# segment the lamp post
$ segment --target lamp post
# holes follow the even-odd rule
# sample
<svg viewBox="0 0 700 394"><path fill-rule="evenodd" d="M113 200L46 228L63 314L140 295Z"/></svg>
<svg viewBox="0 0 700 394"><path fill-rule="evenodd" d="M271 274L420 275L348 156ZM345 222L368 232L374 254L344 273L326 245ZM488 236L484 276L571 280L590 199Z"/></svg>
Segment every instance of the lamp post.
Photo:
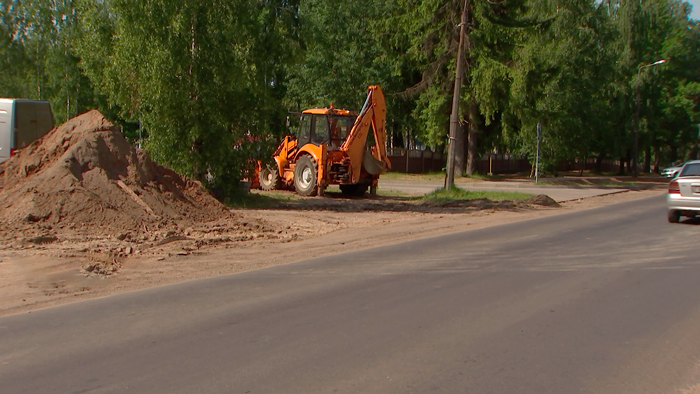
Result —
<svg viewBox="0 0 700 394"><path fill-rule="evenodd" d="M638 173L638 144L639 126L640 108L641 100L639 90L641 71L642 69L662 64L667 61L663 59L652 63L638 66L638 75L637 82L635 86L635 104L634 127L634 137L633 162L633 177L637 179Z"/></svg>

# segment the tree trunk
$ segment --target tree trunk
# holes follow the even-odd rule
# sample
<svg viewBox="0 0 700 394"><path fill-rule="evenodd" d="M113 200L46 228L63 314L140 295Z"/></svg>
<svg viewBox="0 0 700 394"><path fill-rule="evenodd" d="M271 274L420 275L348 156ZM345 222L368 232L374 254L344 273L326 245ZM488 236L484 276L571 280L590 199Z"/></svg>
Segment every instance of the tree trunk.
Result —
<svg viewBox="0 0 700 394"><path fill-rule="evenodd" d="M651 147L647 146L645 149L644 166L643 171L647 174L651 172Z"/></svg>
<svg viewBox="0 0 700 394"><path fill-rule="evenodd" d="M464 170L466 162L465 145L466 140L465 137L464 127L464 123L461 123L458 127L456 131L455 140L455 147L454 154L455 152L454 163L454 178L464 177Z"/></svg>
<svg viewBox="0 0 700 394"><path fill-rule="evenodd" d="M624 175L625 173L625 159L622 157L620 157L619 160L619 170L618 175Z"/></svg>
<svg viewBox="0 0 700 394"><path fill-rule="evenodd" d="M599 173L603 172L602 171L602 166L605 155L604 151L601 151L598 155L596 159L596 165L595 163L596 171Z"/></svg>
<svg viewBox="0 0 700 394"><path fill-rule="evenodd" d="M653 147L654 151L654 167L653 169L656 174L660 173L660 155L659 146L657 145Z"/></svg>
<svg viewBox="0 0 700 394"><path fill-rule="evenodd" d="M671 163L676 163L678 159L678 150L676 146L674 145L672 145L668 148L670 148L670 152L669 154L671 161Z"/></svg>
<svg viewBox="0 0 700 394"><path fill-rule="evenodd" d="M404 130L404 135L405 161L405 172L408 173L409 171L409 156L410 144L409 133L409 129L407 126Z"/></svg>
<svg viewBox="0 0 700 394"><path fill-rule="evenodd" d="M468 158L466 171L467 175L474 175L477 171L477 149L478 127L478 109L477 104L473 103L469 105L468 114Z"/></svg>

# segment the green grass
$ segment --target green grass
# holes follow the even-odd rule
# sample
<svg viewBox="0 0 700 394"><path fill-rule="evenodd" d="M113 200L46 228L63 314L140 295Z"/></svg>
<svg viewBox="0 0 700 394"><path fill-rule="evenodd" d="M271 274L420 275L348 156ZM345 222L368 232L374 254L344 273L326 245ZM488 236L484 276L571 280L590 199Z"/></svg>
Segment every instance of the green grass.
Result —
<svg viewBox="0 0 700 394"><path fill-rule="evenodd" d="M232 198L226 202L228 206L239 208L273 208L279 206L280 203L298 200L304 198L304 197L288 191L272 191L252 190L248 193L243 193Z"/></svg>
<svg viewBox="0 0 700 394"><path fill-rule="evenodd" d="M409 200L420 201L446 201L459 200L488 199L493 201L512 200L525 200L533 195L516 192L476 190L465 190L456 187L448 191L441 188L422 196L409 196L405 193L400 191L388 189L378 189L378 195L384 197L401 197ZM230 207L254 209L262 209L279 207L281 203L296 201L308 198L299 195L292 191L273 191L251 190L251 193L245 193L232 198L225 203ZM329 186L325 191L332 195L340 195L341 193L338 186Z"/></svg>
<svg viewBox="0 0 700 394"><path fill-rule="evenodd" d="M409 195L409 194L402 191L390 189L386 189L378 188L377 193L378 196L389 197L405 197Z"/></svg>
<svg viewBox="0 0 700 394"><path fill-rule="evenodd" d="M487 181L500 180L507 179L507 177L503 175L497 175L499 174L492 175L477 173L470 175L464 175L463 179L464 178L467 178L476 180ZM457 181L462 178L456 178L455 180Z"/></svg>
<svg viewBox="0 0 700 394"><path fill-rule="evenodd" d="M396 172L385 172L381 174L380 179L393 180L400 180L423 181L444 181L445 177L445 172L431 172L423 174L415 174Z"/></svg>
<svg viewBox="0 0 700 394"><path fill-rule="evenodd" d="M529 198L533 195L524 193L516 192L477 190L466 190L455 187L450 190L445 190L441 188L434 191L423 196L414 197L411 199L426 201L441 201L464 200L469 200L485 198L493 201L510 200L524 200Z"/></svg>

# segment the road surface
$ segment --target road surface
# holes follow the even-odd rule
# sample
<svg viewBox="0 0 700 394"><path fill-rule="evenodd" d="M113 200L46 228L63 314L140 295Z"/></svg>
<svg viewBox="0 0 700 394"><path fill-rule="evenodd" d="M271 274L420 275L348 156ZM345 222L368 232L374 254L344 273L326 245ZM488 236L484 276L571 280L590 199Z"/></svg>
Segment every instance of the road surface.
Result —
<svg viewBox="0 0 700 394"><path fill-rule="evenodd" d="M662 197L622 204L296 263L212 279L187 282L0 318L0 387L1 393L521 393L682 393L700 383L700 266L699 221L668 225Z"/></svg>

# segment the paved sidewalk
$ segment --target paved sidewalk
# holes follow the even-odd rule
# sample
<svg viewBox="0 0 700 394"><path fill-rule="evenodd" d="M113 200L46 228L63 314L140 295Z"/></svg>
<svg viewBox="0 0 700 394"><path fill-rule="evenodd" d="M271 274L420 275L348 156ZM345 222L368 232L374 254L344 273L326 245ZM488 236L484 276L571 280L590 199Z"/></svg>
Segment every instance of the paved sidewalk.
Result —
<svg viewBox="0 0 700 394"><path fill-rule="evenodd" d="M562 202L603 195L624 192L630 190L625 188L608 188L569 186L535 185L529 182L509 181L487 182L458 182L454 183L460 188L467 190L494 190L511 191L537 195L544 194L558 202ZM385 180L379 179L379 189L396 190L412 195L422 195L443 187L443 182L421 181Z"/></svg>

